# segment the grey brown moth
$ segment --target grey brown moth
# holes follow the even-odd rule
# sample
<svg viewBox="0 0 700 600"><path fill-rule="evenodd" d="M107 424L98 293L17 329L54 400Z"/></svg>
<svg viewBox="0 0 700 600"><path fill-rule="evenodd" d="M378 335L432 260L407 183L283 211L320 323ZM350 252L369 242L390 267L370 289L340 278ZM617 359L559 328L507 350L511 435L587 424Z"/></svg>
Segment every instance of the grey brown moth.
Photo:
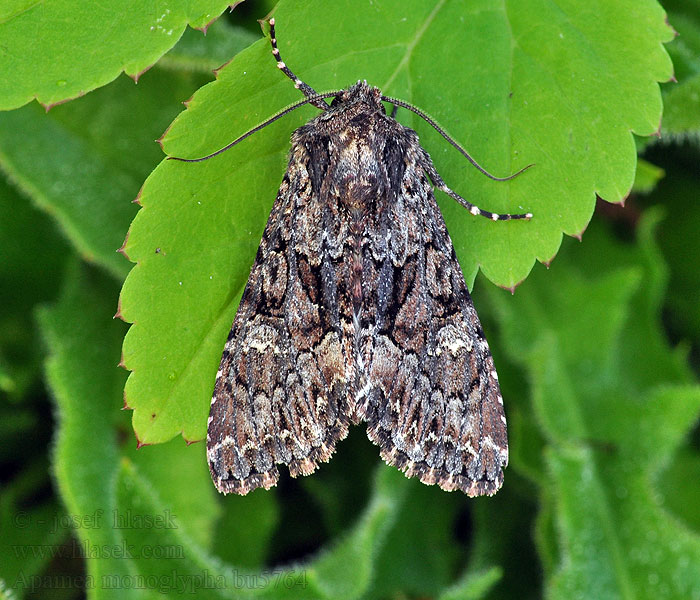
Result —
<svg viewBox="0 0 700 600"><path fill-rule="evenodd" d="M386 96L362 80L345 90L320 94L296 77L281 59L270 19L272 51L278 65L306 97L221 150L200 160L213 157L299 105L312 103L323 112L293 133L289 161L222 356L208 419L207 454L213 480L220 492L244 494L258 487L269 488L279 480L278 464L287 465L292 476L309 474L330 457L352 423L366 422L368 437L379 446L382 458L406 474L449 491L459 489L471 496L492 495L501 487L508 456L506 421L495 365L433 192L433 185L464 205L473 214L495 220L530 219L532 214L497 214L479 209L446 186L414 131L393 119L397 107L404 107L424 118L486 175L490 176L426 114L409 104ZM387 116L383 102L395 107Z"/></svg>

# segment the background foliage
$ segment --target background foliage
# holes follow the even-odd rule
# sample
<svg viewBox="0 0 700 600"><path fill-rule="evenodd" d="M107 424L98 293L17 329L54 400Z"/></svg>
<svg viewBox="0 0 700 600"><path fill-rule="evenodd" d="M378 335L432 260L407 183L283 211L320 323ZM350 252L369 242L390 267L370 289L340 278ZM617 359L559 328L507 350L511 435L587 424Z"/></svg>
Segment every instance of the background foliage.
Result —
<svg viewBox="0 0 700 600"><path fill-rule="evenodd" d="M537 166L507 185L487 181L423 124L400 112L398 118L417 129L447 183L489 210L532 210L531 223L488 223L439 198L496 359L510 423L511 462L504 487L494 498L470 500L407 479L382 463L360 427L314 476L244 497L218 497L209 478L202 443L215 367L283 170L290 131L315 113L309 107L266 129L222 157L196 165L163 163L163 152L152 141L168 129L162 143L168 155L198 156L216 149L299 97L275 68L257 22L274 7L266 2L247 2L211 24L205 37L185 26L204 28L226 8L223 2L112 3L106 13L93 3L13 1L0 8L0 598L154 598L161 591L197 592L205 598L700 598L700 387L696 384L700 341L700 2L667 0L668 20L680 35L667 45L678 82L661 84L665 114L659 137L637 139L657 131L661 108L658 83L672 76L663 44L673 38L656 1L559 2L282 2L275 9L284 61L321 92L363 78L433 114L488 169L502 175L533 161ZM122 250L136 266L115 251L130 232Z"/></svg>

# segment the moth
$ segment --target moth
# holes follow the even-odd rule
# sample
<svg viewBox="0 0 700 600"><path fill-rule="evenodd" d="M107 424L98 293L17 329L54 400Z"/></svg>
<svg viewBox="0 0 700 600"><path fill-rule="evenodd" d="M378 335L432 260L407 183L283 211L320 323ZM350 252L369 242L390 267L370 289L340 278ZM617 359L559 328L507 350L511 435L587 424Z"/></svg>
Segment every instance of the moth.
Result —
<svg viewBox="0 0 700 600"><path fill-rule="evenodd" d="M311 102L323 112L293 133L288 164L221 358L208 419L207 456L213 481L220 492L245 494L258 487L268 489L279 481L278 464L287 465L292 476L307 475L332 456L338 441L346 437L350 425L365 422L369 439L378 446L383 460L426 484L438 484L443 490L461 490L470 496L492 495L501 487L508 456L506 421L495 365L433 192L434 185L472 212L493 220L530 219L532 214L497 214L479 209L446 186L414 131L394 120L398 106L422 116L486 176L503 181L515 176L496 178L484 170L424 112L361 81L346 89L320 94L296 77L279 56L273 19L269 20L272 52L280 69L306 97L216 152L192 162L211 158L297 107ZM383 102L394 107L389 116Z"/></svg>

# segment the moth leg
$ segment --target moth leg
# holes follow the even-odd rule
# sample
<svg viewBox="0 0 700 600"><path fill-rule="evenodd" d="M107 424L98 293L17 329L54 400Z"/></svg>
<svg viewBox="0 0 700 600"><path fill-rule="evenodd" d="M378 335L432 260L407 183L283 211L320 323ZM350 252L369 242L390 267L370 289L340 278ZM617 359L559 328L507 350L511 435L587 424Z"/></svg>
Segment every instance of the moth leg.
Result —
<svg viewBox="0 0 700 600"><path fill-rule="evenodd" d="M523 219L528 220L532 218L532 213L517 214L503 213L495 213L484 210L472 203L468 201L448 187L438 172L427 152L423 151L423 160L421 165L432 181L437 188L445 193L469 210L472 215L485 217L494 221L507 220L516 220Z"/></svg>
<svg viewBox="0 0 700 600"><path fill-rule="evenodd" d="M309 85L298 78L282 60L279 51L275 34L275 21L273 17L269 22L270 26L270 40L272 48L272 53L277 63L277 67L289 78L293 81L296 88L303 92L307 98L311 98L319 94ZM327 110L328 106L322 99L317 99L310 102L322 110Z"/></svg>

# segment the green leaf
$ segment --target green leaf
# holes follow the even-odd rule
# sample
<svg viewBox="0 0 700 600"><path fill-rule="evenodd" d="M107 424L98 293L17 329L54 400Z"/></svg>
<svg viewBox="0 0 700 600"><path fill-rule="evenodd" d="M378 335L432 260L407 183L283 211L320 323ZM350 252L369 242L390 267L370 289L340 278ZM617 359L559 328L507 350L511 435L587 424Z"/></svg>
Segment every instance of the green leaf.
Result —
<svg viewBox="0 0 700 600"><path fill-rule="evenodd" d="M132 571L130 576L121 578L117 576L110 580L110 585L117 588L145 588L153 595L167 593L175 594L194 593L203 598L220 598L227 588L236 588L235 581L231 576L230 571L206 554L194 541L182 527L183 523L168 512L170 506L167 498L162 496L150 480L127 458L121 463L115 492L120 513L134 525L125 527L120 531L125 547L129 549L128 564ZM138 524L154 518L161 517L162 526L139 526Z"/></svg>
<svg viewBox="0 0 700 600"><path fill-rule="evenodd" d="M82 526L76 528L75 533L80 543L99 550L94 560L86 560L87 574L99 583L103 577L128 577L132 572L128 561L106 554L110 549L119 548L122 542L120 531L112 527L112 518L118 506L115 494L115 485L119 464L115 423L118 413L120 390L124 382L124 374L114 367L118 359L118 342L124 327L113 320L108 328L113 300L113 282L74 263L57 306L39 311L39 321L49 353L46 366L47 378L57 404L58 430L53 459L53 468L59 491L67 510ZM134 589L91 589L91 598L123 598L136 597Z"/></svg>
<svg viewBox="0 0 700 600"><path fill-rule="evenodd" d="M41 488L46 467L45 460L23 465L23 471L14 477L12 481L4 483L0 496L0 529L2 536L0 543L0 591L4 582L17 593L22 593L29 589L36 587L42 572L57 554L70 535L70 531L65 525L65 514L55 499L36 501L36 491Z"/></svg>
<svg viewBox="0 0 700 600"><path fill-rule="evenodd" d="M662 139L680 141L687 139L693 140L697 143L700 137L700 2L696 0L671 0L663 3L669 12L669 22L678 32L678 37L667 47L675 66L677 83L669 83L663 86L665 111L662 130Z"/></svg>
<svg viewBox="0 0 700 600"><path fill-rule="evenodd" d="M683 355L670 349L659 326L659 307L665 283L664 267L650 234L657 215L650 214L640 223L638 248L631 249L616 243L598 227L589 232L589 245L567 251L546 276L538 271L519 291L512 303L493 295L504 317L504 335L509 341L511 358L525 365L531 379L535 417L548 442L546 453L549 481L543 483L546 509L556 528L558 557L554 574L547 585L549 598L689 598L696 594L700 573L700 536L669 514L663 495L677 492L658 486L658 471L667 465L700 412L700 387L694 385ZM698 494L698 481L686 481L687 494ZM544 530L548 520L539 521L541 543L551 538Z"/></svg>
<svg viewBox="0 0 700 600"><path fill-rule="evenodd" d="M215 538L213 542L213 553L223 561L248 569L262 569L271 549L272 537L280 521L279 508L276 490L270 490L265 493L261 491L243 496L232 497L222 504L225 508L216 524ZM202 456L203 463L207 460Z"/></svg>
<svg viewBox="0 0 700 600"><path fill-rule="evenodd" d="M224 597L302 598L358 598L366 591L372 579L373 558L384 542L386 531L394 521L402 504L408 482L395 470L383 467L378 473L373 497L361 518L344 539L310 563L292 568L257 572L224 565L206 553L179 527L134 527L123 530L124 542L134 556L145 557L131 562L136 572L129 581L150 580L152 589L185 592L194 590L206 597ZM149 479L131 461L125 460L122 464L118 486L119 509L135 520L161 514L168 502L156 490ZM172 553L167 561L149 560L145 558L149 549ZM229 543L240 543L244 540L235 537Z"/></svg>
<svg viewBox="0 0 700 600"><path fill-rule="evenodd" d="M2 364L2 359L0 356L0 391L7 393L15 392L16 388L16 383L14 379L8 372L6 366Z"/></svg>
<svg viewBox="0 0 700 600"><path fill-rule="evenodd" d="M412 597L434 597L451 583L460 563L465 560L455 535L455 524L458 509L465 507L465 497L455 494L446 495L438 486L427 486L414 479L406 483L406 495L395 523L388 533L385 543L375 559L375 578L370 597L396 597L402 594Z"/></svg>
<svg viewBox="0 0 700 600"><path fill-rule="evenodd" d="M313 531L303 528L301 534L297 533L296 540L305 535L312 539L317 538L325 531L331 536L335 536L346 530L359 516L369 496L371 480L368 475L380 460L377 453L377 446L370 442L363 428L351 428L348 437L337 445L337 450L329 464L318 470L314 477L305 477L298 482L322 512L319 525L323 525ZM288 529L285 533L293 534Z"/></svg>
<svg viewBox="0 0 700 600"><path fill-rule="evenodd" d="M665 175L664 170L643 159L639 159L635 176L635 180L633 186L633 191L639 193L650 193L664 176Z"/></svg>
<svg viewBox="0 0 700 600"><path fill-rule="evenodd" d="M662 129L662 137L680 141L688 139L697 141L700 136L700 72L669 90L664 97L664 101L667 108Z"/></svg>
<svg viewBox="0 0 700 600"><path fill-rule="evenodd" d="M0 245L2 257L0 261L0 365L0 389L6 391L9 399L18 400L23 398L28 390L41 378L42 350L38 340L39 334L34 326L33 311L36 304L54 297L60 287L62 274L69 250L49 218L28 203L0 175ZM10 412L17 414L17 409L14 405ZM0 420L7 423L5 415Z"/></svg>
<svg viewBox="0 0 700 600"><path fill-rule="evenodd" d="M53 463L59 491L70 515L79 526L75 530L82 548L86 550L88 575L96 585L89 590L93 598L140 596L134 577L141 573L150 573L153 563L162 562L165 569L169 560L153 560L202 554L201 548L211 547L218 511L202 445L188 447L180 441L156 447L143 447L137 452L133 443L126 449L117 442L128 425L125 413L119 411L125 375L117 366L123 326L111 318L116 291L111 279L74 264L58 305L39 311L39 320L50 352L47 364L48 381L57 403L59 423ZM139 471L140 485L160 500L145 513L134 508L135 498L127 503L123 496L124 461ZM177 542L157 541L150 545L148 539L158 539L155 532L175 530ZM172 576L162 584L185 585L167 572Z"/></svg>
<svg viewBox="0 0 700 600"><path fill-rule="evenodd" d="M679 171L676 164L648 200L650 203L663 205L666 212L666 218L660 223L658 232L659 244L672 267L670 275L668 292L665 301L669 309L668 314L669 323L675 334L685 343L700 339L700 316L695 299L695 291L700 289L700 271L697 267L697 261L688 258L700 256L700 239L697 233L700 229L700 206L697 201L697 190L700 183L700 177L692 172L687 174Z"/></svg>
<svg viewBox="0 0 700 600"><path fill-rule="evenodd" d="M132 201L137 195L141 182L161 155L154 141L177 111L177 103L205 81L203 77L191 74L174 74L155 69L143 77L138 87L124 78L80 100L58 107L47 116L38 106L28 106L16 111L0 113L0 164L10 180L37 205L56 219L67 237L84 258L105 268L121 279L127 274L128 263L115 252L123 242L128 225L137 211Z"/></svg>
<svg viewBox="0 0 700 600"><path fill-rule="evenodd" d="M388 530L395 520L403 504L406 493L412 482L407 481L402 474L395 469L382 465L377 472L374 493L369 504L359 522L347 536L330 551L322 555L311 564L308 573L309 584L324 598L334 599L357 598L366 593L373 579L375 566L375 558L385 541Z"/></svg>
<svg viewBox="0 0 700 600"><path fill-rule="evenodd" d="M458 583L444 591L438 598L438 600L477 600L485 597L491 589L499 580L502 576L502 570L497 567L493 567L489 570L477 573L467 573Z"/></svg>
<svg viewBox="0 0 700 600"><path fill-rule="evenodd" d="M623 200L633 183L636 155L630 130L644 136L658 129L661 105L657 81L670 78L672 66L661 44L672 37L661 9L654 1L595 2L595 8L571 3L553 10L551 5L514 3L495 7L487 2L440 1L434 4L417 1L360 6L347 2L280 3L276 11L279 44L285 62L318 90L338 89L361 78L381 87L384 93L409 100L434 115L485 167L501 176L533 162L536 166L509 183L490 181L476 171L426 124L399 111L400 117L415 126L447 184L481 206L492 211L533 211L532 222L497 223L473 217L453 201L439 198L468 282L472 281L479 265L490 280L510 288L526 277L535 259L550 260L558 249L563 232L577 234L585 228L593 209L596 192L612 202ZM195 164L162 163L146 181L140 197L142 208L131 227L125 251L137 265L126 280L121 297L123 318L134 324L124 343L125 365L133 371L126 388L127 403L134 409L134 429L142 442L163 442L180 432L188 440L203 439L211 391L221 351L283 171L290 131L319 111L305 106L215 159ZM301 96L273 65L267 40L260 40L221 69L215 82L199 90L162 142L168 155L196 158L216 150Z"/></svg>
<svg viewBox="0 0 700 600"><path fill-rule="evenodd" d="M176 46L165 55L158 63L158 68L163 68L175 71L193 71L208 75L226 63L236 54L254 42L258 40L259 36L240 26L231 26L226 19L222 18L212 24L207 30L205 37L198 31L187 29Z"/></svg>
<svg viewBox="0 0 700 600"><path fill-rule="evenodd" d="M673 461L664 472L660 474L659 487L666 490L673 490L673 492L664 495L669 511L676 515L695 532L700 532L700 513L697 509L696 497L697 490L687 485L687 481L700 481L700 457L696 449L690 446L680 448L674 457Z"/></svg>
<svg viewBox="0 0 700 600"><path fill-rule="evenodd" d="M185 530L192 541L203 548L208 548L212 546L215 533L214 525L221 512L221 508L216 500L217 493L212 484L206 461L205 448L203 444L187 448L179 438L163 445L148 446L137 449L135 445L130 445L129 450L123 453L138 469L141 476L161 499L158 510L154 514L161 518L164 523L172 524L174 528ZM128 522L130 515L120 509L121 516Z"/></svg>
<svg viewBox="0 0 700 600"><path fill-rule="evenodd" d="M105 4L67 0L47 0L40 2L14 0L0 9L0 39L4 40L0 54L0 111L17 108L36 98L40 103L48 107L82 95L112 81L123 71L136 79L177 42L188 24L202 30L227 7L226 0L172 0L146 4L125 0Z"/></svg>
<svg viewBox="0 0 700 600"><path fill-rule="evenodd" d="M538 597L531 592L540 588L539 559L532 540L532 520L536 512L535 499L518 488L517 474L509 467L506 473L506 485L495 497L474 499L466 502L470 516L469 522L471 535L468 541L469 560L465 574L485 572L497 566L502 573L491 596L504 600L516 600ZM509 413L513 397L508 394L507 398ZM514 440L514 435L509 432L510 439Z"/></svg>

